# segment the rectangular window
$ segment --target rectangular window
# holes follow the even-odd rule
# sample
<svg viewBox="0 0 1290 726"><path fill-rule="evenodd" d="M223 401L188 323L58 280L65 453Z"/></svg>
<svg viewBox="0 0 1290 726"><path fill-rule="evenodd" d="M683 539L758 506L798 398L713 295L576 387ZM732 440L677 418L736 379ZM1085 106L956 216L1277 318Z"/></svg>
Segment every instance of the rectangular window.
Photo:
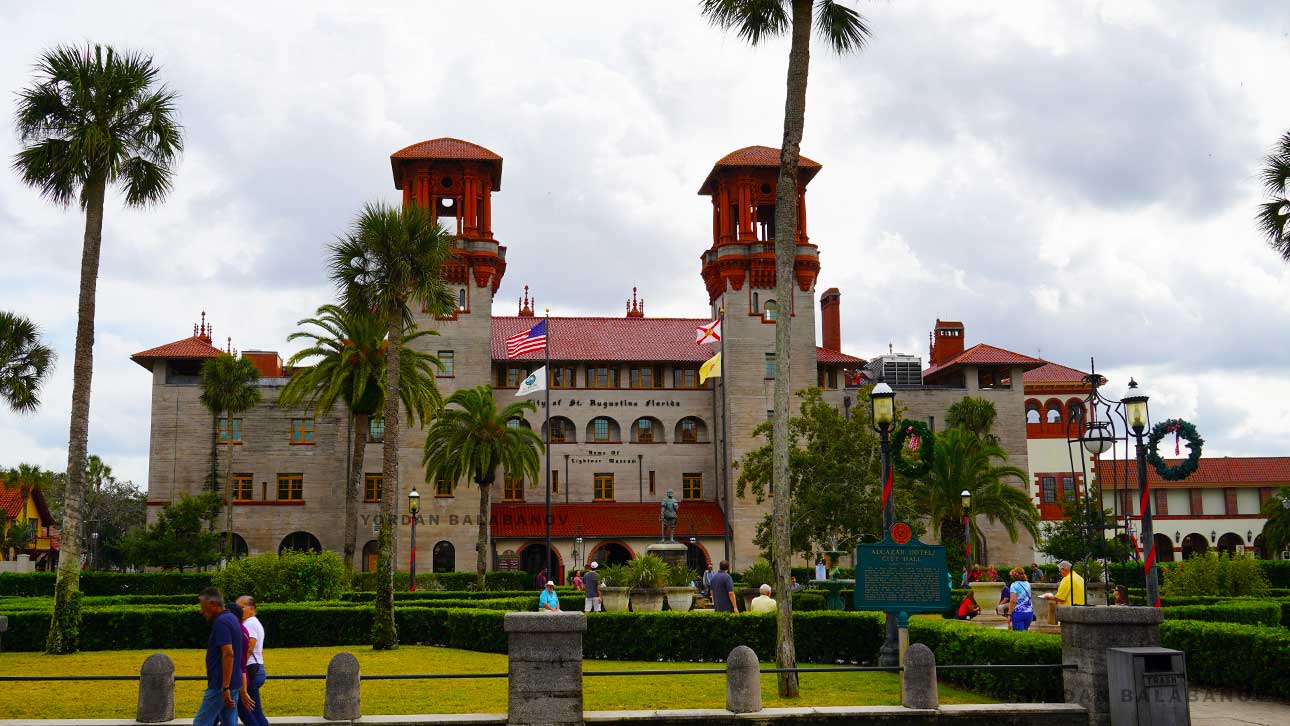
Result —
<svg viewBox="0 0 1290 726"><path fill-rule="evenodd" d="M232 484L232 496L235 501L249 501L253 499L253 478L252 474L246 473L241 474L234 474Z"/></svg>
<svg viewBox="0 0 1290 726"><path fill-rule="evenodd" d="M452 481L444 478L437 478L435 484L435 496L441 498L446 498L453 497L453 490Z"/></svg>
<svg viewBox="0 0 1290 726"><path fill-rule="evenodd" d="M550 471L551 490L553 494L559 494L559 471L554 469Z"/></svg>
<svg viewBox="0 0 1290 726"><path fill-rule="evenodd" d="M561 389L576 388L576 368L571 366L556 366L551 369L551 374L550 383L552 388Z"/></svg>
<svg viewBox="0 0 1290 726"><path fill-rule="evenodd" d="M629 369L629 384L632 389L645 389L658 388L662 387L662 368L654 366L637 366Z"/></svg>
<svg viewBox="0 0 1290 726"><path fill-rule="evenodd" d="M1068 476L1062 478L1062 498L1066 501L1074 501L1076 493L1073 478Z"/></svg>
<svg viewBox="0 0 1290 726"><path fill-rule="evenodd" d="M314 444L314 418L293 418L291 421L291 444L295 445L302 444Z"/></svg>
<svg viewBox="0 0 1290 726"><path fill-rule="evenodd" d="M455 353L451 350L441 350L436 354L441 364L441 368L436 377L455 377Z"/></svg>
<svg viewBox="0 0 1290 726"><path fill-rule="evenodd" d="M1047 476L1041 478L1042 498L1042 502L1050 504L1057 502L1056 477Z"/></svg>
<svg viewBox="0 0 1290 726"><path fill-rule="evenodd" d="M364 501L369 503L380 502L382 495L382 490L383 474L377 474L369 473L365 475L364 486Z"/></svg>
<svg viewBox="0 0 1290 726"><path fill-rule="evenodd" d="M504 482L503 501L523 501L525 497L524 488L525 490L523 479L508 479Z"/></svg>
<svg viewBox="0 0 1290 726"><path fill-rule="evenodd" d="M687 473L682 475L682 485L683 501L698 501L702 499L702 473Z"/></svg>
<svg viewBox="0 0 1290 726"><path fill-rule="evenodd" d="M776 378L777 374L777 368L776 353L765 353L765 378L770 379Z"/></svg>
<svg viewBox="0 0 1290 726"><path fill-rule="evenodd" d="M592 421L592 440L596 442L606 442L610 440L609 422L607 418L597 418Z"/></svg>
<svg viewBox="0 0 1290 726"><path fill-rule="evenodd" d="M679 389L694 389L700 387L698 380L698 369L690 367L683 368L679 367L673 369L673 387Z"/></svg>
<svg viewBox="0 0 1290 726"><path fill-rule="evenodd" d="M528 376L528 370L522 367L508 367L502 366L497 369L497 387L502 388L518 388L519 384Z"/></svg>
<svg viewBox="0 0 1290 726"><path fill-rule="evenodd" d="M370 417L369 422L368 442L383 442L384 430L384 421L383 417Z"/></svg>
<svg viewBox="0 0 1290 726"><path fill-rule="evenodd" d="M653 496L656 492L656 473L654 470L650 470L648 479L649 483L649 493Z"/></svg>
<svg viewBox="0 0 1290 726"><path fill-rule="evenodd" d="M614 501L614 475L611 473L598 473L594 475L593 484L593 493L595 501Z"/></svg>
<svg viewBox="0 0 1290 726"><path fill-rule="evenodd" d="M838 370L835 368L829 368L827 371L827 388L834 389L838 388Z"/></svg>
<svg viewBox="0 0 1290 726"><path fill-rule="evenodd" d="M551 443L566 443L569 439L569 433L565 424L565 419L557 418L550 421L550 439Z"/></svg>
<svg viewBox="0 0 1290 726"><path fill-rule="evenodd" d="M982 389L1007 389L1011 387L1011 369L1007 367L983 367L978 369L978 387Z"/></svg>
<svg viewBox="0 0 1290 726"><path fill-rule="evenodd" d="M281 501L303 501L303 474L295 473L297 474L278 474L278 490L277 499Z"/></svg>
<svg viewBox="0 0 1290 726"><path fill-rule="evenodd" d="M619 388L619 369L615 367L597 366L588 366L586 373L586 383L588 388Z"/></svg>
<svg viewBox="0 0 1290 726"><path fill-rule="evenodd" d="M638 419L637 426L637 441L640 443L653 443L655 439L654 429L651 420L646 418Z"/></svg>
<svg viewBox="0 0 1290 726"><path fill-rule="evenodd" d="M220 417L218 420L218 437L219 443L224 444L228 443L230 434L228 417ZM242 444L242 418L234 418L232 421L232 440L234 444Z"/></svg>

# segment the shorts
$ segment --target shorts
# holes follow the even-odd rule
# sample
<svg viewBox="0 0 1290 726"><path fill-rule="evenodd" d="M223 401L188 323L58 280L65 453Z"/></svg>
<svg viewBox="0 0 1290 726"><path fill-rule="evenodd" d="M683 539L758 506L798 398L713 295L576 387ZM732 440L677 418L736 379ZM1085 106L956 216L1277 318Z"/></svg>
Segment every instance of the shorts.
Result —
<svg viewBox="0 0 1290 726"><path fill-rule="evenodd" d="M593 606L595 612L603 612L602 598L598 597L585 597L584 612L593 612Z"/></svg>

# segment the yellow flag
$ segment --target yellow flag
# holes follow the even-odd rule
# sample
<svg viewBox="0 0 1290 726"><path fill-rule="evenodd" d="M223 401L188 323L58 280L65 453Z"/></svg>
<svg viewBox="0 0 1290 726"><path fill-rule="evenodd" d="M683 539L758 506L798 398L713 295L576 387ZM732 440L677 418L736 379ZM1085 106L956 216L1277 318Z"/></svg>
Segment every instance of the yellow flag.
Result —
<svg viewBox="0 0 1290 726"><path fill-rule="evenodd" d="M721 376L721 353L719 352L707 361L703 363L699 370L699 381L701 385L709 378Z"/></svg>

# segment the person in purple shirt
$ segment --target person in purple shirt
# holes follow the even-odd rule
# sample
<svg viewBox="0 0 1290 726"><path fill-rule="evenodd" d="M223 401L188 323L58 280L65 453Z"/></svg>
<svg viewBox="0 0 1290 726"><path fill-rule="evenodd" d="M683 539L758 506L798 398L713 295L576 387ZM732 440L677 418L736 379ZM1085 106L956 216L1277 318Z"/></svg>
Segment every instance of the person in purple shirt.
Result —
<svg viewBox="0 0 1290 726"><path fill-rule="evenodd" d="M218 718L224 726L233 726L237 723L236 706L242 685L242 664L245 660L242 627L237 617L225 609L222 593L218 589L211 587L202 591L199 600L202 616L212 625L206 651L207 685L198 712L193 719L193 726L212 726Z"/></svg>

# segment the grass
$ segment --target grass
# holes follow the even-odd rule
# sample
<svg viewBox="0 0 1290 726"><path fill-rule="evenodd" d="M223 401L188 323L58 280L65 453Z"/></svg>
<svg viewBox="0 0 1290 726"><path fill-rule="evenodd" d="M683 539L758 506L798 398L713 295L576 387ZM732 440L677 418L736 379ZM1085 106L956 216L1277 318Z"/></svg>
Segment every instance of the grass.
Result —
<svg viewBox="0 0 1290 726"><path fill-rule="evenodd" d="M319 716L323 713L324 681L273 681L273 674L322 674L331 655L346 649L358 658L363 673L506 673L507 656L427 646L407 646L391 652L377 652L363 647L272 649L265 653L270 676L262 695L268 715ZM137 702L137 684L129 681L112 682L11 682L0 685L0 712L6 719L133 718ZM364 714L465 713L505 713L507 686L505 678L471 680L365 681L361 689ZM674 676L605 677L585 679L584 707L588 710L684 708L724 708L725 678L719 675L678 675ZM800 700L780 699L776 694L775 675L762 675L763 706L899 705L898 676L886 673L824 673L802 676ZM57 656L29 653L0 653L0 675L137 674L148 651L106 651ZM585 661L585 670L634 670L720 667L710 664ZM204 684L193 680L176 683L176 717L187 718L196 712ZM204 674L204 650L167 651L175 662L177 675ZM942 684L940 694L941 703L985 703L993 699Z"/></svg>

